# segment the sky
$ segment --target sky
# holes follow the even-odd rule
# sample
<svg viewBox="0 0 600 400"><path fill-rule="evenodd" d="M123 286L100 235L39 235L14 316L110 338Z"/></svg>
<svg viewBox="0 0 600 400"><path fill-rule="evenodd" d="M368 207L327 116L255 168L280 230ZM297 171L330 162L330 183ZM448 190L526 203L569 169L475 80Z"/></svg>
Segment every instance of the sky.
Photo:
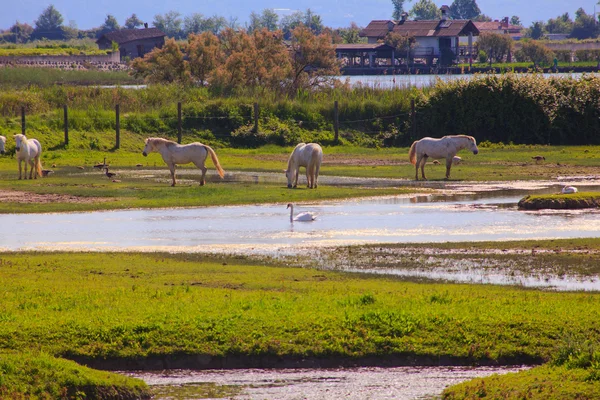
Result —
<svg viewBox="0 0 600 400"><path fill-rule="evenodd" d="M373 19L390 19L393 9L391 0L297 0L293 2L281 0L110 0L0 0L0 29L7 29L17 21L33 25L43 10L51 4L62 14L66 26L72 22L80 29L88 29L102 25L107 14L113 14L121 25L133 13L151 26L155 15L162 14L172 10L178 11L183 17L195 13L200 13L207 17L215 15L222 16L227 19L234 18L243 26L252 11L260 13L265 9L274 9L281 17L297 11L304 11L309 8L321 16L324 25L335 28L349 26L352 21L363 28ZM476 0L483 13L494 19L518 15L525 27L530 26L533 21L546 21L568 12L574 19L575 11L581 7L589 14L595 13L596 0ZM438 6L451 4L451 0L433 0ZM405 9L409 11L417 0L405 1Z"/></svg>

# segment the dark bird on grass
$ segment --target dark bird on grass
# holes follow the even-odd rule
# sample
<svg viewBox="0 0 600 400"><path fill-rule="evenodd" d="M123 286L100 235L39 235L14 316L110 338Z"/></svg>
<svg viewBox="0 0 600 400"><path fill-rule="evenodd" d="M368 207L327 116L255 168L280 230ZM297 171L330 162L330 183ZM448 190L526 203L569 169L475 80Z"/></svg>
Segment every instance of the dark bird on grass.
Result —
<svg viewBox="0 0 600 400"><path fill-rule="evenodd" d="M108 167L105 167L104 170L105 170L105 174L107 177L112 179L115 175L116 177L116 173L113 173L109 172Z"/></svg>
<svg viewBox="0 0 600 400"><path fill-rule="evenodd" d="M544 156L536 155L537 156L533 156L532 159L536 160L536 162L538 162L546 159L545 158Z"/></svg>
<svg viewBox="0 0 600 400"><path fill-rule="evenodd" d="M434 165L438 165L441 163L437 160L433 160L432 164L433 163Z"/></svg>
<svg viewBox="0 0 600 400"><path fill-rule="evenodd" d="M106 157L105 157L103 162L101 163L99 163L93 166L93 168L102 169L107 168L108 166L108 164L106 164Z"/></svg>
<svg viewBox="0 0 600 400"><path fill-rule="evenodd" d="M46 177L55 172L52 170L42 169L42 177Z"/></svg>
<svg viewBox="0 0 600 400"><path fill-rule="evenodd" d="M136 167L143 167L143 164L138 163L137 165L136 163Z"/></svg>
<svg viewBox="0 0 600 400"><path fill-rule="evenodd" d="M81 170L85 169L84 168L83 166L78 166L77 168Z"/></svg>

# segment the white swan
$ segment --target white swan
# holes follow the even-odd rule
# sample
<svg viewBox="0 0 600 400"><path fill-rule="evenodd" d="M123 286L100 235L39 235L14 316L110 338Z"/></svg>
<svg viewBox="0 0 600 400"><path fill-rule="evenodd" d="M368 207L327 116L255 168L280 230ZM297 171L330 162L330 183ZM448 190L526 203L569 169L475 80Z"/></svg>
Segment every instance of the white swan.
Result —
<svg viewBox="0 0 600 400"><path fill-rule="evenodd" d="M576 187L572 186L564 186L561 191L561 193L565 194L569 194L578 192L578 190Z"/></svg>
<svg viewBox="0 0 600 400"><path fill-rule="evenodd" d="M299 221L312 221L316 219L316 216L309 212L306 212L300 213L294 217L293 214L293 207L294 207L292 203L288 203L287 208L291 209L290 210L290 222Z"/></svg>

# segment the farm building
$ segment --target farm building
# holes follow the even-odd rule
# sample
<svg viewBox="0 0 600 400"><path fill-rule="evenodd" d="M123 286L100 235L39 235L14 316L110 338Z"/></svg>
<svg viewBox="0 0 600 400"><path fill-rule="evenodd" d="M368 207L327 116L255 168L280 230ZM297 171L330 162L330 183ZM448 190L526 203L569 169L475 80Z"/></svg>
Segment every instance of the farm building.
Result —
<svg viewBox="0 0 600 400"><path fill-rule="evenodd" d="M370 22L368 26L361 31L359 35L367 38L369 44L381 43L388 33L392 32L405 36L414 38L415 42L410 52L410 59L425 59L430 66L435 60L439 60L445 57L467 59L471 53L473 37L479 35L479 31L471 20L448 20L448 6L442 6L442 18L438 20L425 20L413 21L405 19L407 15L403 14L402 19L398 21L392 20L375 20ZM460 45L460 38L466 38L468 43L465 47Z"/></svg>
<svg viewBox="0 0 600 400"><path fill-rule="evenodd" d="M126 57L132 58L142 57L156 47L161 48L164 44L166 34L157 28L145 28L141 29L124 29L103 34L96 42L100 49L112 49L112 42L116 42L119 46L121 61Z"/></svg>
<svg viewBox="0 0 600 400"><path fill-rule="evenodd" d="M509 18L505 17L501 21L497 21L474 22L481 35L483 33L487 33L506 34L510 35L513 40L519 40L523 37L521 32L522 28L521 26L511 25L509 22Z"/></svg>

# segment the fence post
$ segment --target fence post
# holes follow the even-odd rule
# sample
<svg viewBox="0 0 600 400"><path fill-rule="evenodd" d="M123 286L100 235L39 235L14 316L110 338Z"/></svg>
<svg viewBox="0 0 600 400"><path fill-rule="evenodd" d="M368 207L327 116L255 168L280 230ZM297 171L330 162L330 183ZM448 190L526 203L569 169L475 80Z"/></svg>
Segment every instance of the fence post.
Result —
<svg viewBox="0 0 600 400"><path fill-rule="evenodd" d="M258 129L259 117L259 106L257 102L255 102L254 105L254 124L253 133L257 133L259 128Z"/></svg>
<svg viewBox="0 0 600 400"><path fill-rule="evenodd" d="M116 136L115 149L119 149L120 147L120 108L118 103L115 107L116 115Z"/></svg>
<svg viewBox="0 0 600 400"><path fill-rule="evenodd" d="M26 131L25 118L25 106L22 106L21 109L21 125L22 133L24 136Z"/></svg>
<svg viewBox="0 0 600 400"><path fill-rule="evenodd" d="M182 141L182 107L181 102L178 102L177 105L178 117L178 119L177 130L178 128L177 141L180 145Z"/></svg>
<svg viewBox="0 0 600 400"><path fill-rule="evenodd" d="M339 105L337 99L334 103L334 141L336 144L339 143Z"/></svg>
<svg viewBox="0 0 600 400"><path fill-rule="evenodd" d="M68 125L68 108L66 104L65 104L63 108L64 110L64 142L65 146L69 144Z"/></svg>
<svg viewBox="0 0 600 400"><path fill-rule="evenodd" d="M411 98L411 123L412 139L416 141L417 136L416 132L417 128L416 123L416 115L415 100Z"/></svg>

